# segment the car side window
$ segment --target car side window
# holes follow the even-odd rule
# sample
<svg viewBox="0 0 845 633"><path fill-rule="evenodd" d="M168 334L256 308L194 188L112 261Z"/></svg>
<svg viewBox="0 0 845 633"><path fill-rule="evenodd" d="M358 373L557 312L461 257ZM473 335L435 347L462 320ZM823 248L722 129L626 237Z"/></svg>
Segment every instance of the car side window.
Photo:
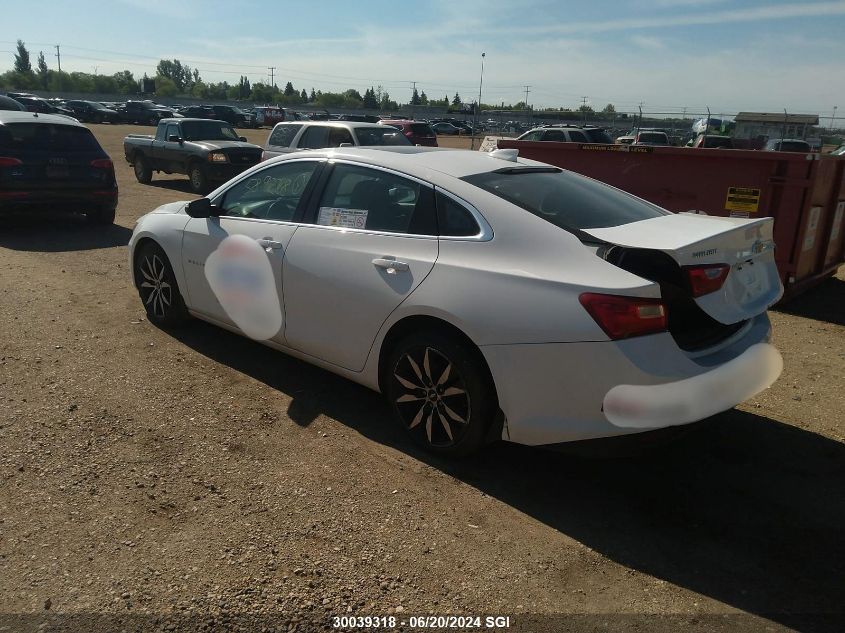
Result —
<svg viewBox="0 0 845 633"><path fill-rule="evenodd" d="M155 141L166 141L167 137L166 136L166 130L168 126L159 125L156 130Z"/></svg>
<svg viewBox="0 0 845 633"><path fill-rule="evenodd" d="M340 147L341 143L355 144L350 131L345 128L331 128L329 136L329 147Z"/></svg>
<svg viewBox="0 0 845 633"><path fill-rule="evenodd" d="M290 221L294 219L303 194L320 163L316 161L292 161L276 164L256 172L233 186L226 192L220 205L223 210L223 214L230 217L257 218L282 221Z"/></svg>
<svg viewBox="0 0 845 633"><path fill-rule="evenodd" d="M570 142L588 143L589 141L585 134L581 133L583 132L572 130L574 131L569 131Z"/></svg>
<svg viewBox="0 0 845 633"><path fill-rule="evenodd" d="M167 126L165 140L169 140L171 136L181 137L178 124L168 124Z"/></svg>
<svg viewBox="0 0 845 633"><path fill-rule="evenodd" d="M436 200L439 235L457 237L478 235L481 229L469 210L452 198L438 191L436 195Z"/></svg>
<svg viewBox="0 0 845 633"><path fill-rule="evenodd" d="M541 131L536 131L528 133L524 136L522 140L529 141L539 141L541 137L542 133Z"/></svg>
<svg viewBox="0 0 845 633"><path fill-rule="evenodd" d="M328 136L329 128L325 126L309 126L304 132L299 142L299 147L307 149L318 149L327 147L328 141Z"/></svg>
<svg viewBox="0 0 845 633"><path fill-rule="evenodd" d="M432 188L417 182L391 173L348 164L336 164L321 197L315 222L319 225L421 235L436 235L436 212Z"/></svg>
<svg viewBox="0 0 845 633"><path fill-rule="evenodd" d="M268 146L285 147L289 147L290 146L299 130L303 126L296 124L280 124L275 126L268 141Z"/></svg>
<svg viewBox="0 0 845 633"><path fill-rule="evenodd" d="M564 132L560 130L548 130L544 133L543 140L546 141L551 141L566 142L567 140Z"/></svg>

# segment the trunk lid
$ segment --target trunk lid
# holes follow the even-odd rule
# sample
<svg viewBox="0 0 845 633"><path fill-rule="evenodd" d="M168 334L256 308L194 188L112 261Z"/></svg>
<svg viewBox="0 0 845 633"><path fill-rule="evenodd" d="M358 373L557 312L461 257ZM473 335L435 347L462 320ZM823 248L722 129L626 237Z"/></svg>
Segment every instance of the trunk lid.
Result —
<svg viewBox="0 0 845 633"><path fill-rule="evenodd" d="M688 213L680 213L662 216L607 228L581 229L586 233L602 241L621 247L661 251L670 257L681 267L711 264L727 264L730 269L722 286L716 291L694 298L699 308L712 318L723 324L733 324L757 316L781 298L783 291L774 258L774 244L772 240L773 218L748 219L710 216Z"/></svg>

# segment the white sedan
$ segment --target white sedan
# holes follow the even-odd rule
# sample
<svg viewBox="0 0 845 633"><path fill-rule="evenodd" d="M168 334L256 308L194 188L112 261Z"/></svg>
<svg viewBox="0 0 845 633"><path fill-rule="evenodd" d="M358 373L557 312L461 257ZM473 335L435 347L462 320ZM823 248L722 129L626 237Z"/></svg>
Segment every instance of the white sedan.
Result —
<svg viewBox="0 0 845 633"><path fill-rule="evenodd" d="M465 455L495 436L532 446L628 434L692 422L728 409L771 385L783 368L779 353L769 344L770 324L766 311L783 293L774 261L771 218L745 219L672 213L599 182L541 163L518 158L514 149L485 153L412 147L373 150L343 148L288 155L263 162L199 200L167 204L140 218L129 244L134 281L151 322L170 327L193 315L249 337L386 394L395 418L424 447L443 454Z"/></svg>

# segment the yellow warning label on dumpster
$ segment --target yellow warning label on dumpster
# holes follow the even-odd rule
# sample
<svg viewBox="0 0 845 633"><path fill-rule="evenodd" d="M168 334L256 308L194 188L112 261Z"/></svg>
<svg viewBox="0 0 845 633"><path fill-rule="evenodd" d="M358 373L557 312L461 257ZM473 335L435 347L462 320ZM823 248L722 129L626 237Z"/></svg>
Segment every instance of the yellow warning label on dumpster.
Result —
<svg viewBox="0 0 845 633"><path fill-rule="evenodd" d="M729 187L726 200L725 209L733 211L758 212L761 190L756 188Z"/></svg>

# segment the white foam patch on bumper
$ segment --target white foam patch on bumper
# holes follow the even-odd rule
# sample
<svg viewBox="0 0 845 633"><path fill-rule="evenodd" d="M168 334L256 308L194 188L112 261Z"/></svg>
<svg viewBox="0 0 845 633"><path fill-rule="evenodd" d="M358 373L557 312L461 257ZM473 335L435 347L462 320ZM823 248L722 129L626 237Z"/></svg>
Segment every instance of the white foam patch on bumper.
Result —
<svg viewBox="0 0 845 633"><path fill-rule="evenodd" d="M611 423L618 427L648 429L684 424L696 421L727 410L763 391L774 383L783 370L783 360L776 348L766 343L759 343L750 347L738 357L705 373L684 380L656 385L619 385L611 389L605 396L603 403L604 414Z"/></svg>
<svg viewBox="0 0 845 633"><path fill-rule="evenodd" d="M282 326L282 315L280 301L272 266L266 252L256 240L244 235L231 235L223 240L215 251L208 256L204 269L206 278L212 290L225 312L245 335L257 340L271 339L278 334Z"/></svg>

